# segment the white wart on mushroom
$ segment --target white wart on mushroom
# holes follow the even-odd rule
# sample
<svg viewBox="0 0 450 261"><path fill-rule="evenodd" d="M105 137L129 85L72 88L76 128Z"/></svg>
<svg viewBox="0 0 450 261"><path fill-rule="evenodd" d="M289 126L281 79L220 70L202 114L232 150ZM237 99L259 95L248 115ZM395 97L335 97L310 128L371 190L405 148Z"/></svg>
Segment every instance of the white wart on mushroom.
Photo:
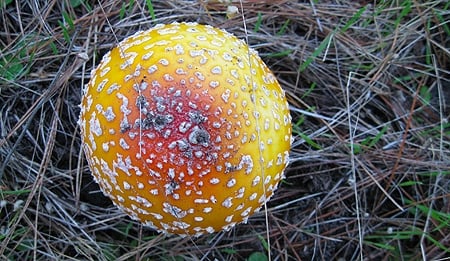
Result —
<svg viewBox="0 0 450 261"><path fill-rule="evenodd" d="M274 76L254 51L243 42L225 31L192 23L159 25L145 32L139 32L123 41L103 58L84 91L80 124L87 158L93 174L103 191L121 208L132 217L160 231L181 234L200 234L222 230L244 221L253 213L273 194L287 164L291 138L291 121L285 96Z"/></svg>

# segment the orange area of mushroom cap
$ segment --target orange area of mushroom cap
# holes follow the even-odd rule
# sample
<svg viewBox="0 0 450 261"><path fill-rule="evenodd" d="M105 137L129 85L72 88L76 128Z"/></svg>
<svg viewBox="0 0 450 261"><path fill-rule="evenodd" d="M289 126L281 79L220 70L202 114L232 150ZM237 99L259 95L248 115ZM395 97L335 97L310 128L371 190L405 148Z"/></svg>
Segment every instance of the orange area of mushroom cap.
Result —
<svg viewBox="0 0 450 261"><path fill-rule="evenodd" d="M102 61L92 73L90 81L83 90L80 119L80 125L84 151L94 178L104 193L120 208L132 217L159 231L183 235L199 235L227 229L240 222L244 222L270 198L282 177L287 164L291 141L291 120L285 95L275 77L255 52L241 40L223 30L194 23L176 23L158 26L138 33L125 39L103 57Z"/></svg>

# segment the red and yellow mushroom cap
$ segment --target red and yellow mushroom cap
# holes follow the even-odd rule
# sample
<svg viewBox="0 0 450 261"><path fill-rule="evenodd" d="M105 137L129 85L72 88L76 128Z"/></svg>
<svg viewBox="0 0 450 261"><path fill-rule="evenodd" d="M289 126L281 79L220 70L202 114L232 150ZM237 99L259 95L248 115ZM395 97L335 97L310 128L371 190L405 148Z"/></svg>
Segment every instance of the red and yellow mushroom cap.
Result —
<svg viewBox="0 0 450 261"><path fill-rule="evenodd" d="M125 39L103 57L102 61L92 73L90 82L84 87L81 104L80 125L84 152L95 180L105 194L131 217L159 231L183 235L199 235L231 228L235 224L243 222L273 195L286 167L291 143L291 120L285 95L276 79L254 50L231 34L211 26L192 23L175 23L166 25L158 25L146 31L139 32Z"/></svg>

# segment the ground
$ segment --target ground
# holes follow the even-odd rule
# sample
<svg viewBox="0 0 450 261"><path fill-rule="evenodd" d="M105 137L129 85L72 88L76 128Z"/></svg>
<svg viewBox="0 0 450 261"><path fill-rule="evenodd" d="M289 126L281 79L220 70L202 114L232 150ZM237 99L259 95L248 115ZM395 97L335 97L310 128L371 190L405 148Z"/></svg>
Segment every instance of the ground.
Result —
<svg viewBox="0 0 450 261"><path fill-rule="evenodd" d="M0 259L13 260L157 260L283 260L436 260L450 257L450 122L450 46L449 3L445 1L290 1L283 0L270 1L84 1L22 1L2 0L0 7ZM160 23L170 23L175 21L194 21L222 28L243 39L257 51L276 76L287 94L292 116L294 141L291 148L290 161L284 179L265 209L231 230L197 238L159 234L130 219L105 198L93 181L81 148L78 121L81 88L90 80L90 73L106 52L127 36Z"/></svg>

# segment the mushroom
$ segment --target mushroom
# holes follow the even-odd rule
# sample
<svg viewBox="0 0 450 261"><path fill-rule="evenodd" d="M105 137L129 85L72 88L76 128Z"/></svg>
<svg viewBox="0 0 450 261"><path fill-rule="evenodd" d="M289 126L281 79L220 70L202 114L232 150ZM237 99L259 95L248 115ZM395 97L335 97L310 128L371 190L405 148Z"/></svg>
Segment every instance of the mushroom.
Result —
<svg viewBox="0 0 450 261"><path fill-rule="evenodd" d="M146 31L139 32L125 39L104 56L97 68L92 71L90 80L83 90L79 123L81 129L82 145L89 167L96 182L113 203L133 218L161 232L184 235L199 235L229 229L238 223L244 222L272 196L286 168L292 138L291 119L285 94L274 76L255 51L230 33L210 26L193 23L174 23L165 25L160 24Z"/></svg>

